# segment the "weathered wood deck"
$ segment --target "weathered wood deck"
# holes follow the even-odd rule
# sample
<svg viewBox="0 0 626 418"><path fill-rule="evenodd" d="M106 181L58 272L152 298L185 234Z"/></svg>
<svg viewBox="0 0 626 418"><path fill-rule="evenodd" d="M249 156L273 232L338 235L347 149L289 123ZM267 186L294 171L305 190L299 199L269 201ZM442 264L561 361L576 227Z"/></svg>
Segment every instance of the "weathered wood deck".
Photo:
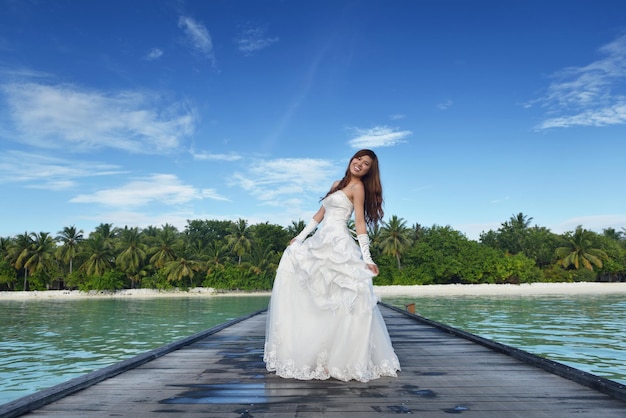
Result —
<svg viewBox="0 0 626 418"><path fill-rule="evenodd" d="M403 369L397 378L383 378L368 383L329 381L302 381L283 379L266 372L262 358L266 316L263 311L235 323L221 326L178 343L116 365L0 407L0 416L55 417L148 417L171 416L208 417L383 417L406 413L424 417L443 417L458 413L465 417L546 417L553 418L573 416L595 418L626 417L626 388L621 385L473 336L407 314L397 309L380 306ZM543 368L568 376L568 380Z"/></svg>

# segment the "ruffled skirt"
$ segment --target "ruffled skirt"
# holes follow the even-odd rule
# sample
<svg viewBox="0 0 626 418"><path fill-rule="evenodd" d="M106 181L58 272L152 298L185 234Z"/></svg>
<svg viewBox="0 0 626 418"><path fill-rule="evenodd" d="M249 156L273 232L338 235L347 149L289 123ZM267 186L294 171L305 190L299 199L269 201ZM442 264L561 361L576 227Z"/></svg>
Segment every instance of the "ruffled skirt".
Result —
<svg viewBox="0 0 626 418"><path fill-rule="evenodd" d="M282 377L306 380L335 378L343 381L356 380L364 382L384 376L395 376L400 367L398 359L392 347L386 326L378 308L372 285L372 274L361 259L359 249L345 227L334 230L330 228L323 228L302 244L294 243L285 250L276 275L268 312L264 358L267 369Z"/></svg>

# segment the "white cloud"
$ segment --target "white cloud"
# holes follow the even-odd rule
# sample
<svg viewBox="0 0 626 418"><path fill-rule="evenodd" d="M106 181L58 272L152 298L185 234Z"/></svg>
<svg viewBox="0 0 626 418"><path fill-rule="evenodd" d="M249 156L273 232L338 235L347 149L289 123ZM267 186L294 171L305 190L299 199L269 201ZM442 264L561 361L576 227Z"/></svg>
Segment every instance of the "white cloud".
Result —
<svg viewBox="0 0 626 418"><path fill-rule="evenodd" d="M157 60L159 58L163 55L163 51L161 49L157 48L152 48L146 55L145 59L149 61Z"/></svg>
<svg viewBox="0 0 626 418"><path fill-rule="evenodd" d="M89 90L70 85L48 85L32 83L15 83L3 85L1 89L6 96L11 112L12 121L18 132L16 140L36 146L48 148L63 148L68 147L76 151L82 151L98 148L114 148L139 153L158 153L176 150L180 145L183 139L194 131L195 117L193 110L189 110L182 103L170 103L162 105L158 96L134 91L123 91L112 93Z"/></svg>
<svg viewBox="0 0 626 418"><path fill-rule="evenodd" d="M184 204L194 200L207 198L215 200L229 200L212 189L198 189L190 185L184 184L174 175L168 174L155 174L151 176L134 180L118 188L100 190L92 194L83 194L70 199L71 203L96 203L108 206L123 207L135 207L147 205L153 203L160 203L166 205L175 205Z"/></svg>
<svg viewBox="0 0 626 418"><path fill-rule="evenodd" d="M258 161L252 164L246 173L234 173L233 182L265 204L279 206L284 206L288 202L293 205L314 195L316 201L328 190L334 180L330 175L337 172L336 167L330 162L325 160L305 158L299 159L280 159L265 161Z"/></svg>
<svg viewBox="0 0 626 418"><path fill-rule="evenodd" d="M389 116L391 120L398 120L403 119L407 116L403 114L393 114Z"/></svg>
<svg viewBox="0 0 626 418"><path fill-rule="evenodd" d="M403 140L411 135L412 131L399 131L398 129L385 126L380 126L368 129L353 128L356 137L349 141L350 146L354 148L373 148L391 146L397 145L398 143L407 142Z"/></svg>
<svg viewBox="0 0 626 418"><path fill-rule="evenodd" d="M568 116L562 116L548 119L539 124L537 129L560 128L565 128L573 126L593 126L598 127L626 123L626 103L617 103L609 107L597 109L590 109L574 115Z"/></svg>
<svg viewBox="0 0 626 418"><path fill-rule="evenodd" d="M626 123L626 94L624 88L626 84L626 35L622 35L612 42L602 47L599 51L603 58L581 67L572 67L566 68L554 74L554 80L547 89L546 94L538 99L526 104L526 108L536 104L546 109L548 117L544 121L537 125L537 129L558 128L564 128L576 126L603 126Z"/></svg>
<svg viewBox="0 0 626 418"><path fill-rule="evenodd" d="M239 154L215 154L203 151L198 153L192 153L193 158L196 160L222 161L236 161L242 158Z"/></svg>
<svg viewBox="0 0 626 418"><path fill-rule="evenodd" d="M265 29L256 27L258 28L249 28L243 29L236 40L237 48L242 52L246 54L251 54L254 52L267 48L274 43L278 42L279 38L275 37L267 37Z"/></svg>
<svg viewBox="0 0 626 418"><path fill-rule="evenodd" d="M499 204L510 200L510 197L508 196L504 196L506 197L494 199L489 202L492 204Z"/></svg>
<svg viewBox="0 0 626 418"><path fill-rule="evenodd" d="M23 183L25 187L52 190L64 190L76 187L79 179L89 177L114 175L123 173L118 166L91 161L84 161L76 159L66 160L39 154L8 150L0 154L0 183Z"/></svg>
<svg viewBox="0 0 626 418"><path fill-rule="evenodd" d="M211 61L215 65L215 60L211 35L206 27L202 24L196 21L190 17L180 16L178 23L179 28L181 28L185 34L187 42L192 46L192 48Z"/></svg>
<svg viewBox="0 0 626 418"><path fill-rule="evenodd" d="M446 110L450 108L453 104L453 101L451 100L446 100L446 101L439 103L436 105L438 109L442 110Z"/></svg>
<svg viewBox="0 0 626 418"><path fill-rule="evenodd" d="M210 215L202 216L195 216L193 213L185 211L178 211L154 213L150 213L130 211L112 211L110 212L89 212L78 216L78 219L92 222L96 225L103 223L110 223L118 227L126 226L144 228L151 226L162 226L166 224L175 226L179 231L183 231L188 224L187 220L192 219L218 219L218 217Z"/></svg>
<svg viewBox="0 0 626 418"><path fill-rule="evenodd" d="M610 228L614 228L617 230L621 230L622 228L626 228L626 214L609 214L607 215L598 215L584 216L568 219L559 224L550 227L551 231L555 233L560 234L570 231L575 231L578 225L582 225L584 229L590 230L596 232L601 233L603 229Z"/></svg>

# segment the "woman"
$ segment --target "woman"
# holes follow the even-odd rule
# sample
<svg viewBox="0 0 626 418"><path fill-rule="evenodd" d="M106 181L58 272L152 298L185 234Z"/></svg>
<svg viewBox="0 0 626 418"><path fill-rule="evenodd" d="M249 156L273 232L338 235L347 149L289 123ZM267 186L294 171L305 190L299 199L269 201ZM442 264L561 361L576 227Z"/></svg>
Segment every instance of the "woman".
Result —
<svg viewBox="0 0 626 418"><path fill-rule="evenodd" d="M285 251L278 267L268 311L264 359L268 371L274 371L281 377L307 380L335 378L343 381L354 380L365 382L383 376L395 376L400 367L373 292L372 277L378 274L378 268L370 256L367 224L374 225L383 218L382 193L377 156L370 150L360 150L352 157L343 179L334 183L322 202L322 206L300 234L293 239ZM358 246L346 225L354 211ZM308 239L306 238L321 223L319 230Z"/></svg>

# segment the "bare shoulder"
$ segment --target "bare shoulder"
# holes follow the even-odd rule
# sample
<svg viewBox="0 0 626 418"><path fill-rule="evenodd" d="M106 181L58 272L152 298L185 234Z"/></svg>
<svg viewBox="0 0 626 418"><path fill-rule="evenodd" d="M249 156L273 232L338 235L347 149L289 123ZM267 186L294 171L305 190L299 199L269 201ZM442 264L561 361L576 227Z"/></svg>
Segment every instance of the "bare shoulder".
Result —
<svg viewBox="0 0 626 418"><path fill-rule="evenodd" d="M346 195L353 201L356 199L357 201L361 200L362 201L363 200L365 195L365 191L363 183L359 182L358 182L348 187L346 191Z"/></svg>

